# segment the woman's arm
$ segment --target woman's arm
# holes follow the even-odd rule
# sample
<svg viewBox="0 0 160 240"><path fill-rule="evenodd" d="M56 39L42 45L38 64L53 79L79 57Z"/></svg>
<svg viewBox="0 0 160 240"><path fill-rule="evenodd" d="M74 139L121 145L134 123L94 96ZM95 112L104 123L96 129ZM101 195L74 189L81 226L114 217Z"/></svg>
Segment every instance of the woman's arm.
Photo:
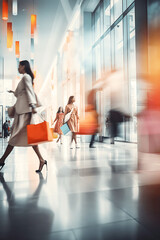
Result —
<svg viewBox="0 0 160 240"><path fill-rule="evenodd" d="M76 114L77 120L79 120L78 109L77 107L76 109Z"/></svg>
<svg viewBox="0 0 160 240"><path fill-rule="evenodd" d="M68 112L68 106L65 107L64 118L65 116Z"/></svg>
<svg viewBox="0 0 160 240"><path fill-rule="evenodd" d="M9 93L13 93L16 98L18 96L17 92L17 88L15 91L11 90L8 91Z"/></svg>
<svg viewBox="0 0 160 240"><path fill-rule="evenodd" d="M10 93L13 93L14 95L15 91L11 90L7 91Z"/></svg>
<svg viewBox="0 0 160 240"><path fill-rule="evenodd" d="M35 94L33 88L31 77L30 77L26 75L22 78L24 78L24 82L27 96L29 105L33 108L35 108L36 103L36 99Z"/></svg>
<svg viewBox="0 0 160 240"><path fill-rule="evenodd" d="M57 112L55 120L54 121L54 122L58 120L58 114Z"/></svg>
<svg viewBox="0 0 160 240"><path fill-rule="evenodd" d="M63 123L65 123L65 116L68 112L68 106L66 105L64 114Z"/></svg>

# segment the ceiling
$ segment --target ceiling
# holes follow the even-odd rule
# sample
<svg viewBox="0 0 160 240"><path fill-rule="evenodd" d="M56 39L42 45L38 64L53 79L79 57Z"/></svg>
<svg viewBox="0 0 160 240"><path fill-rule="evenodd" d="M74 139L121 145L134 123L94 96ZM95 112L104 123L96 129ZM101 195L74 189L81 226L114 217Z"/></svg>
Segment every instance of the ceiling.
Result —
<svg viewBox="0 0 160 240"><path fill-rule="evenodd" d="M20 61L25 59L30 60L31 56L31 35L30 18L31 14L37 14L37 33L35 39L34 55L35 69L39 76L44 80L51 66L62 41L68 25L73 15L77 5L81 1L77 0L18 0L18 15L13 17L11 8L12 4L12 0L8 0L9 6L9 16L8 21L12 22L13 36L13 43L16 41L20 41ZM13 50L9 51L7 48L7 22L2 20L2 0L0 0L0 60L4 59L4 75L5 79L13 79L17 74L17 61L16 61L14 45L13 46ZM2 61L0 61L0 74L1 76L3 71L2 66Z"/></svg>

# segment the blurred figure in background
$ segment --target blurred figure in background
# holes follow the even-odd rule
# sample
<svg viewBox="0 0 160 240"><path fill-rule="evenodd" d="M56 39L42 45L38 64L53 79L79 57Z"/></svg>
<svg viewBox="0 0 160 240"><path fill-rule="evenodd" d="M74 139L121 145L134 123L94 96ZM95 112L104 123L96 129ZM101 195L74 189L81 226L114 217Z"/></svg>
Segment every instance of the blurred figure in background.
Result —
<svg viewBox="0 0 160 240"><path fill-rule="evenodd" d="M3 134L4 138L7 138L9 136L8 131L8 121L6 120L3 125L3 130L4 136Z"/></svg>
<svg viewBox="0 0 160 240"><path fill-rule="evenodd" d="M10 130L11 132L10 125L10 120L8 120L8 136L10 136Z"/></svg>
<svg viewBox="0 0 160 240"><path fill-rule="evenodd" d="M91 148L95 148L94 144L96 135L98 131L98 115L96 109L96 93L97 89L93 89L88 93L87 102L88 104L85 111L87 114L87 111L90 115L90 117L92 117L94 121L94 125L96 123L97 125L97 129L96 127L93 134L92 134L89 146ZM88 127L92 128L93 126L91 125Z"/></svg>
<svg viewBox="0 0 160 240"><path fill-rule="evenodd" d="M72 144L74 139L74 141L77 149L78 148L80 147L77 144L76 134L78 131L78 119L79 121L78 112L78 108L74 105L75 101L75 97L74 96L70 96L68 102L68 103L65 108L64 118L68 113L71 113L69 120L68 119L67 123L72 133L70 149L73 149L73 145Z"/></svg>
<svg viewBox="0 0 160 240"><path fill-rule="evenodd" d="M108 108L107 110L108 114L106 120L106 126L109 130L109 136L111 139L111 144L114 144L115 137L120 136L121 134L120 128L120 124L130 119L130 114L128 102L128 98L126 88L126 84L123 70L112 70L112 71L104 73L103 76L103 89L106 88L108 92L109 100Z"/></svg>
<svg viewBox="0 0 160 240"><path fill-rule="evenodd" d="M125 114L119 110L117 109L111 109L109 112L109 114L107 118L108 126L110 131L108 132L110 132L111 144L114 144L115 137L119 136L119 127L120 123L126 122L125 121L130 119L130 116L126 114Z"/></svg>
<svg viewBox="0 0 160 240"><path fill-rule="evenodd" d="M58 111L57 112L56 117L54 121L55 122L56 122L55 126L54 131L55 132L59 134L59 138L57 140L57 144L60 140L61 145L62 143L62 134L63 134L60 128L63 124L64 118L64 112L62 107L59 107Z"/></svg>
<svg viewBox="0 0 160 240"><path fill-rule="evenodd" d="M146 84L146 96L144 109L139 113L137 114L138 118L138 122L139 144L138 143L139 148L139 152L146 153L160 153L160 66L159 62L160 58L160 21L159 12L150 26L150 41L149 43L151 47L152 45L152 51L149 52L149 61L150 63L149 68L149 72L143 74L145 75L139 76L141 80L142 78ZM146 54L144 53L142 52L142 54Z"/></svg>

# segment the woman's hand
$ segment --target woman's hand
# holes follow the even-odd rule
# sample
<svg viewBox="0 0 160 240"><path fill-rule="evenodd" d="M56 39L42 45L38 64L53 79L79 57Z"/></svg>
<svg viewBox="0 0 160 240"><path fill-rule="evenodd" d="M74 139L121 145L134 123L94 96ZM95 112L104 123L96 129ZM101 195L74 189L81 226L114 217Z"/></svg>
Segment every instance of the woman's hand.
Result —
<svg viewBox="0 0 160 240"><path fill-rule="evenodd" d="M30 106L32 109L32 113L37 113L36 107L35 104L30 104Z"/></svg>
<svg viewBox="0 0 160 240"><path fill-rule="evenodd" d="M14 91L13 90L9 90L8 93L14 93Z"/></svg>
<svg viewBox="0 0 160 240"><path fill-rule="evenodd" d="M32 108L32 112L33 114L38 112L37 111L35 108L34 108Z"/></svg>

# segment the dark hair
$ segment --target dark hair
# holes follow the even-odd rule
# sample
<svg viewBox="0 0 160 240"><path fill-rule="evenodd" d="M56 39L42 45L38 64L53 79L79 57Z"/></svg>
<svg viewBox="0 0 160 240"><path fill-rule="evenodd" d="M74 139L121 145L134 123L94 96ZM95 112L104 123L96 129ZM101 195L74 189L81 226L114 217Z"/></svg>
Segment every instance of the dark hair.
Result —
<svg viewBox="0 0 160 240"><path fill-rule="evenodd" d="M68 104L71 104L72 102L72 98L73 100L74 96L70 96L68 102Z"/></svg>
<svg viewBox="0 0 160 240"><path fill-rule="evenodd" d="M62 113L64 113L63 109L64 108L60 106L58 109L57 113L60 113L60 108L62 108Z"/></svg>
<svg viewBox="0 0 160 240"><path fill-rule="evenodd" d="M30 76L32 79L32 85L34 80L34 75L31 69L30 64L27 60L23 60L22 62L21 60L19 64L22 66L25 66L25 72L30 75Z"/></svg>

